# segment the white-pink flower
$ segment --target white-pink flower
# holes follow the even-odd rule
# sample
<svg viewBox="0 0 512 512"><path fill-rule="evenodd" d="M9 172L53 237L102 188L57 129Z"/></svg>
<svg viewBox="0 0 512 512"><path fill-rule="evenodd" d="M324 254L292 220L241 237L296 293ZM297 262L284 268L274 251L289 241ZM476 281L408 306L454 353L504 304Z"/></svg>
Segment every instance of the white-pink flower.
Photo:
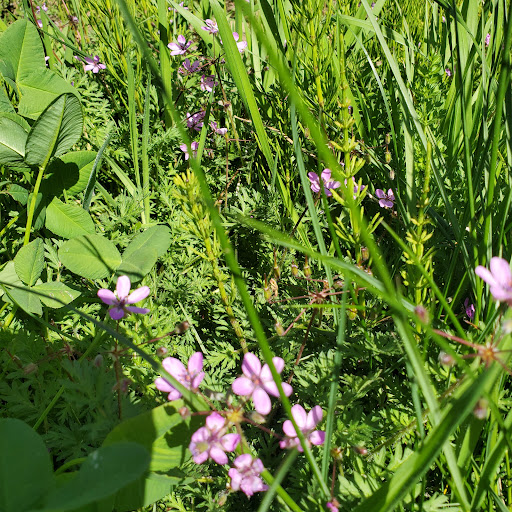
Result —
<svg viewBox="0 0 512 512"><path fill-rule="evenodd" d="M186 114L186 123L188 128L191 128L197 131L201 131L201 129L204 123L203 122L206 113L203 109L191 115L188 111Z"/></svg>
<svg viewBox="0 0 512 512"><path fill-rule="evenodd" d="M215 411L207 417L205 426L200 428L192 435L189 449L192 453L194 462L200 464L211 458L216 462L223 465L227 463L228 459L225 452L230 452L234 451L240 440L240 434L226 434L225 419Z"/></svg>
<svg viewBox="0 0 512 512"><path fill-rule="evenodd" d="M245 493L250 498L254 493L268 490L268 486L262 481L260 475L264 468L262 461L259 458L254 460L250 454L242 454L235 459L234 464L235 467L231 468L228 472L230 479L230 486L232 490L236 491L240 490Z"/></svg>
<svg viewBox="0 0 512 512"><path fill-rule="evenodd" d="M203 28L201 29L206 31L210 34L216 34L218 31L218 27L216 22L210 19L206 19L205 22L206 26L200 27Z"/></svg>
<svg viewBox="0 0 512 512"><path fill-rule="evenodd" d="M306 441L314 445L320 445L324 443L325 439L325 431L315 430L317 424L322 420L323 412L320 406L315 406L308 414L301 405L297 404L292 407L292 415L297 425L305 437ZM294 427L290 420L286 420L283 424L283 431L287 437L280 442L280 448L286 448L297 447L299 451L303 450Z"/></svg>
<svg viewBox="0 0 512 512"><path fill-rule="evenodd" d="M224 136L227 132L228 131L227 128L218 128L218 125L216 121L211 121L210 124L211 127L216 134Z"/></svg>
<svg viewBox="0 0 512 512"><path fill-rule="evenodd" d="M242 396L251 396L255 408L257 412L264 415L269 413L271 409L271 402L269 394L278 398L279 394L277 386L272 376L269 366L266 364L262 367L260 360L253 353L246 353L242 365L243 376L237 378L232 385L232 389L235 394ZM277 372L280 374L284 368L284 359L275 356L272 360ZM285 395L290 396L293 390L289 384L283 382L282 384Z"/></svg>
<svg viewBox="0 0 512 512"><path fill-rule="evenodd" d="M181 55L185 54L192 43L192 41L187 42L186 37L180 34L177 38L177 42L168 43L168 47L171 51L170 55L172 56Z"/></svg>
<svg viewBox="0 0 512 512"><path fill-rule="evenodd" d="M337 181L331 180L331 170L327 168L322 171L320 178L314 171L307 174L311 184L311 190L316 193L320 192L320 180L321 178L322 182L326 196L328 197L332 196L332 192L329 190L338 188L342 185Z"/></svg>
<svg viewBox="0 0 512 512"><path fill-rule="evenodd" d="M131 283L128 276L120 276L117 280L115 293L107 289L100 289L97 293L98 297L106 304L113 306L109 311L110 317L114 320L122 319L126 314L133 313L144 314L149 313L150 309L131 306L127 304L133 304L144 299L150 294L150 290L148 286L141 287L135 290L130 294Z"/></svg>
<svg viewBox="0 0 512 512"><path fill-rule="evenodd" d="M105 64L100 63L99 60L100 59L98 55L93 56L95 57L86 57L83 59L86 64L84 67L84 71L93 71L93 73L97 73L101 70L105 69L106 68Z"/></svg>
<svg viewBox="0 0 512 512"><path fill-rule="evenodd" d="M215 76L213 75L202 75L200 81L200 86L201 90L211 92L217 84L215 80Z"/></svg>
<svg viewBox="0 0 512 512"><path fill-rule="evenodd" d="M199 143L195 141L194 140L191 144L191 148L193 153L193 157L195 158L197 154L197 150L199 146ZM184 152L185 156L185 160L188 160L190 156L188 152L188 148L186 144L180 144L180 149Z"/></svg>
<svg viewBox="0 0 512 512"><path fill-rule="evenodd" d="M389 189L387 193L385 192L381 189L377 189L375 193L376 193L376 195L379 200L379 205L384 208L392 208L394 203L395 198L392 189Z"/></svg>
<svg viewBox="0 0 512 512"><path fill-rule="evenodd" d="M171 357L165 358L162 362L164 369L186 388L196 392L204 377L204 372L202 371L203 363L203 354L200 352L195 352L190 358L188 362L187 369L179 359ZM155 380L155 386L161 391L168 393L168 400L171 401L181 398L182 394L169 383L166 379L160 377Z"/></svg>
<svg viewBox="0 0 512 512"><path fill-rule="evenodd" d="M490 263L490 271L486 268L480 265L475 268L475 273L489 285L491 294L496 301L505 302L510 306L512 306L512 274L509 262L503 258L497 257L492 257Z"/></svg>
<svg viewBox="0 0 512 512"><path fill-rule="evenodd" d="M198 70L200 66L200 64L199 60L193 61L195 62L191 64L190 60L187 57L178 71L182 74L191 74Z"/></svg>
<svg viewBox="0 0 512 512"><path fill-rule="evenodd" d="M236 43L239 53L243 53L244 51L247 47L248 43L245 41L240 41L239 43L239 35L237 32L233 32L233 37Z"/></svg>

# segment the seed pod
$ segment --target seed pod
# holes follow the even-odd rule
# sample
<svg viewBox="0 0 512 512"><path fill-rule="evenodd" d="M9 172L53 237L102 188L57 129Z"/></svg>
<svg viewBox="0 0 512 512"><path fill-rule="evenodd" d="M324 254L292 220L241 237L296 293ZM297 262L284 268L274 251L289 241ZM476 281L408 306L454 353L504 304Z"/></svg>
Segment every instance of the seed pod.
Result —
<svg viewBox="0 0 512 512"><path fill-rule="evenodd" d="M23 370L24 374L27 375L37 372L38 368L38 365L34 363L30 363L24 367Z"/></svg>
<svg viewBox="0 0 512 512"><path fill-rule="evenodd" d="M298 266L297 265L295 259L294 259L292 264L291 265L291 272L293 277L297 277L299 272Z"/></svg>
<svg viewBox="0 0 512 512"><path fill-rule="evenodd" d="M285 332L285 331L281 323L280 322L276 322L275 326L276 332L278 335L279 336L284 336Z"/></svg>
<svg viewBox="0 0 512 512"><path fill-rule="evenodd" d="M414 310L419 320L422 324L428 324L429 322L429 316L428 312L424 306L422 305L417 305Z"/></svg>
<svg viewBox="0 0 512 512"><path fill-rule="evenodd" d="M385 154L385 160L386 164L389 164L391 161L391 153L388 151L386 151Z"/></svg>
<svg viewBox="0 0 512 512"><path fill-rule="evenodd" d="M178 411L180 415L183 419L187 419L191 416L191 412L190 411L187 407L183 406Z"/></svg>
<svg viewBox="0 0 512 512"><path fill-rule="evenodd" d="M391 141L391 137L390 133L386 133L385 138L385 145L387 146L389 145Z"/></svg>
<svg viewBox="0 0 512 512"><path fill-rule="evenodd" d="M483 420L487 417L488 407L488 403L487 399L483 398L479 399L474 409L473 408L473 413L477 419Z"/></svg>
<svg viewBox="0 0 512 512"><path fill-rule="evenodd" d="M442 350L439 355L439 360L442 365L447 366L452 366L455 364L455 360L451 355L446 353Z"/></svg>
<svg viewBox="0 0 512 512"><path fill-rule="evenodd" d="M361 257L363 261L367 261L369 258L369 252L368 248L363 246L362 248L361 246Z"/></svg>
<svg viewBox="0 0 512 512"><path fill-rule="evenodd" d="M163 357L164 356L168 353L168 349L167 348L162 346L163 347L158 347L156 352L159 357Z"/></svg>
<svg viewBox="0 0 512 512"><path fill-rule="evenodd" d="M310 278L312 274L311 269L308 262L308 258L306 255L303 270L304 275L306 278Z"/></svg>
<svg viewBox="0 0 512 512"><path fill-rule="evenodd" d="M179 335L184 333L189 329L190 325L188 321L183 321L176 326L173 332L174 334Z"/></svg>

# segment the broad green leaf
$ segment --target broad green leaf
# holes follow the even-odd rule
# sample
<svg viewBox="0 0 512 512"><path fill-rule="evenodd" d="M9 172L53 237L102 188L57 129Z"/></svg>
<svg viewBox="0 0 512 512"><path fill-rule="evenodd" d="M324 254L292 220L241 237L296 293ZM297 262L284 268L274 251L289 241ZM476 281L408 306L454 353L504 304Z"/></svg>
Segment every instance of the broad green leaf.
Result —
<svg viewBox="0 0 512 512"><path fill-rule="evenodd" d="M17 419L5 418L0 420L0 511L5 512L22 512L36 506L41 499L52 487L54 483L51 460L47 449L39 435L25 423Z"/></svg>
<svg viewBox="0 0 512 512"><path fill-rule="evenodd" d="M18 276L26 285L31 286L35 284L41 273L44 267L44 245L42 239L37 238L20 249L14 258L15 269Z"/></svg>
<svg viewBox="0 0 512 512"><path fill-rule="evenodd" d="M134 238L126 248L123 254L123 261L131 255L143 247L155 249L158 257L162 257L167 251L171 242L171 233L169 228L163 225L159 225L150 228L139 234Z"/></svg>
<svg viewBox="0 0 512 512"><path fill-rule="evenodd" d="M15 268L14 261L8 261L5 265L0 272L0 295L1 297L4 293L3 285L4 286L11 284L22 286L23 284L16 273Z"/></svg>
<svg viewBox="0 0 512 512"><path fill-rule="evenodd" d="M28 200L29 194L27 190L21 186L17 184L9 184L6 189L6 193L10 195L14 200L18 202L22 205L25 206Z"/></svg>
<svg viewBox="0 0 512 512"><path fill-rule="evenodd" d="M0 82L0 112L5 113L9 112L10 113L15 113L15 110L10 101L5 91L4 87L1 86L1 80Z"/></svg>
<svg viewBox="0 0 512 512"><path fill-rule="evenodd" d="M48 229L58 236L69 239L82 235L95 233L94 225L89 213L77 205L66 204L56 197L55 197L48 206L46 210L46 219L45 224Z"/></svg>
<svg viewBox="0 0 512 512"><path fill-rule="evenodd" d="M115 493L120 489L141 476L146 470L149 464L150 458L148 451L141 444L131 443L119 443L109 446L105 446L95 451L89 455L74 477L50 494L46 501L46 506L43 510L52 512L57 510L63 512L76 509L101 500Z"/></svg>
<svg viewBox="0 0 512 512"><path fill-rule="evenodd" d="M16 115L2 113L0 116L0 164L11 165L24 166L25 146L27 140L28 132L22 125L22 124L11 117Z"/></svg>
<svg viewBox="0 0 512 512"><path fill-rule="evenodd" d="M45 173L45 178L41 185L41 191L47 194L58 196L64 191L69 195L75 195L85 189L96 157L96 152L90 151L75 151L61 156L52 160Z"/></svg>
<svg viewBox="0 0 512 512"><path fill-rule="evenodd" d="M39 166L45 166L51 158L59 156L66 152L81 137L83 121L81 105L77 97L71 94L63 94L56 99L41 115L34 124L28 136L25 151L25 160L28 165Z"/></svg>
<svg viewBox="0 0 512 512"><path fill-rule="evenodd" d="M36 120L51 103L58 97L63 94L71 94L80 99L76 89L51 70L44 68L34 70L30 73L22 76L17 84L20 92L20 101L18 107L18 113L25 117Z"/></svg>
<svg viewBox="0 0 512 512"><path fill-rule="evenodd" d="M42 306L41 302L36 294L32 292L30 288L27 287L22 289L16 288L10 288L8 292L12 299L4 296L4 300L11 303L14 302L23 310L40 316L42 315Z"/></svg>
<svg viewBox="0 0 512 512"><path fill-rule="evenodd" d="M83 277L90 279L102 279L114 273L117 268L121 263L121 256L114 244L104 237L100 235L85 235L70 240L64 243L59 250L58 254L61 261L69 270Z"/></svg>
<svg viewBox="0 0 512 512"><path fill-rule="evenodd" d="M45 294L47 296L38 295L41 302L46 306L56 309L70 303L75 299L80 296L80 292L71 288L60 282L47 282L33 286L32 289L38 292Z"/></svg>
<svg viewBox="0 0 512 512"><path fill-rule="evenodd" d="M139 281L148 274L158 259L158 255L155 249L151 247L144 247L132 252L126 259L124 256L121 264L116 271L117 276L123 275L127 275L132 283Z"/></svg>
<svg viewBox="0 0 512 512"><path fill-rule="evenodd" d="M172 487L183 481L186 476L180 469L190 456L187 449L192 433L202 425L204 420L198 416L194 416L185 421L178 412L179 408L183 406L184 402L180 400L168 403L133 418L128 419L116 427L107 437L104 442L105 447L117 442L135 441L143 445L151 454L151 461L148 473L132 484L119 492L116 497L116 508L119 512L133 510L151 504L169 493Z"/></svg>
<svg viewBox="0 0 512 512"><path fill-rule="evenodd" d="M11 25L0 37L0 71L4 77L16 82L21 77L39 68L45 69L45 64L43 47L37 29L26 19L20 19Z"/></svg>

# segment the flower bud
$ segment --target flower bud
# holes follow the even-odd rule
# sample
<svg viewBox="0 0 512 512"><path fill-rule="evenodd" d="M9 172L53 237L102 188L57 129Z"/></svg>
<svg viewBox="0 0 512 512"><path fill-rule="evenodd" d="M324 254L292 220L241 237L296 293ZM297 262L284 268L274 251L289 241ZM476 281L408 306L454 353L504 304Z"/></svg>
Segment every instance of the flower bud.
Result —
<svg viewBox="0 0 512 512"><path fill-rule="evenodd" d="M343 453L340 447L333 447L331 450L331 456L337 461L341 461L343 457Z"/></svg>
<svg viewBox="0 0 512 512"><path fill-rule="evenodd" d="M312 274L311 269L309 265L307 256L306 256L304 265L303 270L304 275L306 278L310 278Z"/></svg>
<svg viewBox="0 0 512 512"><path fill-rule="evenodd" d="M369 252L368 248L363 246L360 250L361 250L361 255L362 261L367 261L369 258Z"/></svg>
<svg viewBox="0 0 512 512"><path fill-rule="evenodd" d="M386 133L385 138L385 145L387 146L389 145L391 141L391 137L390 133Z"/></svg>
<svg viewBox="0 0 512 512"><path fill-rule="evenodd" d="M388 151L386 151L385 154L385 160L386 164L389 164L391 161L391 153Z"/></svg>
<svg viewBox="0 0 512 512"><path fill-rule="evenodd" d="M163 347L158 347L156 352L157 352L158 357L163 357L168 353L168 349L167 348L162 346Z"/></svg>
<svg viewBox="0 0 512 512"><path fill-rule="evenodd" d="M299 270L297 265L295 261L295 259L291 265L291 272L293 277L297 277L299 273Z"/></svg>
<svg viewBox="0 0 512 512"><path fill-rule="evenodd" d="M100 368L103 364L103 356L100 354L98 354L94 359L93 363L95 367Z"/></svg>
<svg viewBox="0 0 512 512"><path fill-rule="evenodd" d="M253 411L249 413L248 416L253 422L259 424L263 424L266 422L266 418L261 414L256 411Z"/></svg>
<svg viewBox="0 0 512 512"><path fill-rule="evenodd" d="M368 453L368 449L363 446L353 446L353 450L358 454L362 456L366 456Z"/></svg>
<svg viewBox="0 0 512 512"><path fill-rule="evenodd" d="M276 333L280 336L284 336L285 332L285 331L281 323L278 320L275 325Z"/></svg>
<svg viewBox="0 0 512 512"><path fill-rule="evenodd" d="M439 355L439 361L442 365L447 366L452 366L455 364L455 360L451 355L446 353L442 350Z"/></svg>
<svg viewBox="0 0 512 512"><path fill-rule="evenodd" d="M267 302L269 302L270 301L272 297L272 293L269 287L267 286L265 287L264 288L264 297Z"/></svg>
<svg viewBox="0 0 512 512"><path fill-rule="evenodd" d="M424 306L422 305L417 305L414 310L419 320L422 324L428 324L429 322L429 316L428 312Z"/></svg>
<svg viewBox="0 0 512 512"><path fill-rule="evenodd" d="M187 407L183 406L178 411L180 415L184 420L188 419L191 415L191 413L189 409Z"/></svg>
<svg viewBox="0 0 512 512"><path fill-rule="evenodd" d="M473 411L474 416L478 419L483 420L487 417L488 407L488 403L487 399L483 398L482 398L480 399L479 399Z"/></svg>
<svg viewBox="0 0 512 512"><path fill-rule="evenodd" d="M38 365L34 363L30 363L24 367L23 370L24 374L27 375L37 372L38 368Z"/></svg>
<svg viewBox="0 0 512 512"><path fill-rule="evenodd" d="M174 332L174 334L180 335L184 333L189 329L190 325L188 321L183 321L176 326L173 332Z"/></svg>
<svg viewBox="0 0 512 512"><path fill-rule="evenodd" d="M223 507L225 504L226 503L228 494L225 492L221 492L217 501L218 508L219 507Z"/></svg>
<svg viewBox="0 0 512 512"><path fill-rule="evenodd" d="M357 316L357 310L354 308L347 308L347 314L349 319L351 320L355 320Z"/></svg>
<svg viewBox="0 0 512 512"><path fill-rule="evenodd" d="M121 393L127 393L130 383L131 385L131 380L127 378L124 378L120 383L119 388Z"/></svg>

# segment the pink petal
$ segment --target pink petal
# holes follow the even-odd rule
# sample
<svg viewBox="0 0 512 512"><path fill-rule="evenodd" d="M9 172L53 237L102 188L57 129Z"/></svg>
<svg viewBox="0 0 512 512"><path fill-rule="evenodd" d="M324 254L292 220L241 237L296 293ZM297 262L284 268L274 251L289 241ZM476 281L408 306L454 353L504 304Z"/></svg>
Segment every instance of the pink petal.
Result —
<svg viewBox="0 0 512 512"><path fill-rule="evenodd" d="M262 384L262 387L265 391L273 396L277 397L279 396L279 392L276 383L273 381L267 381Z"/></svg>
<svg viewBox="0 0 512 512"><path fill-rule="evenodd" d="M185 44L186 42L186 38L182 35L178 35L177 39L179 44Z"/></svg>
<svg viewBox="0 0 512 512"><path fill-rule="evenodd" d="M221 444L225 451L230 452L234 451L236 447L240 441L240 436L239 434L231 433L232 434L227 434L222 437L221 440Z"/></svg>
<svg viewBox="0 0 512 512"><path fill-rule="evenodd" d="M273 363L276 369L276 370L279 374L283 371L285 363L283 359L279 357L274 357L272 360Z"/></svg>
<svg viewBox="0 0 512 512"><path fill-rule="evenodd" d="M193 433L191 437L191 442L192 440L191 446L194 445L194 448L197 443L205 442L208 440L210 435L208 429L205 427L200 427L198 430ZM191 447L191 451L193 451Z"/></svg>
<svg viewBox="0 0 512 512"><path fill-rule="evenodd" d="M264 468L262 461L258 458L253 461L253 465L252 466L254 471L259 474L262 472L263 472Z"/></svg>
<svg viewBox="0 0 512 512"><path fill-rule="evenodd" d="M169 392L173 390L174 388L173 386L169 384L166 380L160 377L158 377L155 381L155 385L158 390L165 392Z"/></svg>
<svg viewBox="0 0 512 512"><path fill-rule="evenodd" d="M392 190L393 189L388 189L387 195L390 200L393 201L395 200L394 194Z"/></svg>
<svg viewBox="0 0 512 512"><path fill-rule="evenodd" d="M497 287L491 286L490 289L491 294L496 301L508 301L512 299L512 292L511 290L507 290L503 288L500 286Z"/></svg>
<svg viewBox="0 0 512 512"><path fill-rule="evenodd" d="M231 479L230 486L232 490L237 491L239 490L243 479L243 475L235 468L231 468L228 472L228 475Z"/></svg>
<svg viewBox="0 0 512 512"><path fill-rule="evenodd" d="M317 405L307 414L306 427L307 430L313 430L316 426L322 419L323 415L323 411L321 407Z"/></svg>
<svg viewBox="0 0 512 512"><path fill-rule="evenodd" d="M162 361L162 365L167 372L171 375L177 380L181 382L184 380L187 374L185 367L181 361L173 357L167 357Z"/></svg>
<svg viewBox="0 0 512 512"><path fill-rule="evenodd" d="M195 352L190 358L188 362L188 373L192 375L201 372L203 365L203 354L200 352Z"/></svg>
<svg viewBox="0 0 512 512"><path fill-rule="evenodd" d="M250 468L252 461L252 456L249 454L243 454L239 456L234 460L234 464L238 469L242 470Z"/></svg>
<svg viewBox="0 0 512 512"><path fill-rule="evenodd" d="M130 312L132 313L139 314L146 314L150 312L150 309L131 306L125 306L125 309Z"/></svg>
<svg viewBox="0 0 512 512"><path fill-rule="evenodd" d="M313 432L308 436L309 441L314 445L320 445L324 443L325 439L325 433L326 432L317 430Z"/></svg>
<svg viewBox="0 0 512 512"><path fill-rule="evenodd" d="M245 396L251 395L253 392L255 387L252 381L246 377L243 376L236 379L232 384L232 390L236 395Z"/></svg>
<svg viewBox="0 0 512 512"><path fill-rule="evenodd" d="M113 305L118 303L118 301L114 293L111 291L107 289L99 289L97 293L98 297L105 303L109 305Z"/></svg>
<svg viewBox="0 0 512 512"><path fill-rule="evenodd" d="M224 465L228 463L228 459L225 453L221 448L214 446L210 448L209 453L210 457L217 463L221 465Z"/></svg>
<svg viewBox="0 0 512 512"><path fill-rule="evenodd" d="M193 459L196 464L201 464L207 460L208 458L208 451L203 451L205 452L198 453L193 456Z"/></svg>
<svg viewBox="0 0 512 512"><path fill-rule="evenodd" d="M271 401L269 396L266 391L261 388L257 387L252 394L252 398L256 411L261 414L265 415L269 413L271 409Z"/></svg>
<svg viewBox="0 0 512 512"><path fill-rule="evenodd" d="M254 375L259 376L261 371L261 363L257 356L249 352L245 354L244 359L241 366L244 375L250 378Z"/></svg>
<svg viewBox="0 0 512 512"><path fill-rule="evenodd" d="M320 179L318 175L314 172L309 172L308 175L309 180L313 183L313 182L318 183L319 183L319 179Z"/></svg>
<svg viewBox="0 0 512 512"><path fill-rule="evenodd" d="M480 265L476 267L475 272L477 276L478 276L488 284L494 287L498 287L499 285L492 274L491 273L488 269Z"/></svg>
<svg viewBox="0 0 512 512"><path fill-rule="evenodd" d="M307 415L304 409L301 405L297 404L296 404L291 409L293 417L299 428L302 430L306 427L307 419Z"/></svg>
<svg viewBox="0 0 512 512"><path fill-rule="evenodd" d="M204 372L200 372L192 379L191 386L193 390L197 390L200 384L204 378L205 374Z"/></svg>
<svg viewBox="0 0 512 512"><path fill-rule="evenodd" d="M291 421L290 420L286 420L283 424L283 430L286 436L290 437L292 438L297 436L296 432Z"/></svg>
<svg viewBox="0 0 512 512"><path fill-rule="evenodd" d="M502 258L496 257L492 257L490 263L490 268L491 272L495 278L497 283L504 285L510 285L512 281L512 271L511 273L509 262Z"/></svg>
<svg viewBox="0 0 512 512"><path fill-rule="evenodd" d="M235 41L238 41L239 37L239 34L237 32L233 32L233 37Z"/></svg>
<svg viewBox="0 0 512 512"><path fill-rule="evenodd" d="M182 395L178 390L174 389L169 392L168 397L167 396L168 401L172 401L180 399L182 396Z"/></svg>
<svg viewBox="0 0 512 512"><path fill-rule="evenodd" d="M131 286L131 284L130 280L128 276L120 276L117 281L116 287L117 295L120 301L121 300L126 299L129 294Z"/></svg>
<svg viewBox="0 0 512 512"><path fill-rule="evenodd" d="M292 386L290 384L283 382L282 384L283 390L286 396L288 397L292 394L293 390Z"/></svg>
<svg viewBox="0 0 512 512"><path fill-rule="evenodd" d="M130 294L126 300L126 303L131 304L137 303L138 302L146 298L150 293L150 289L148 286L144 286L137 289Z"/></svg>
<svg viewBox="0 0 512 512"><path fill-rule="evenodd" d="M123 308L119 307L114 307L109 310L109 314L110 316L113 320L117 320L122 319L125 315Z"/></svg>
<svg viewBox="0 0 512 512"><path fill-rule="evenodd" d="M208 416L206 420L206 424L208 429L213 432L221 430L224 427L225 423L225 419L219 414L215 412L214 412Z"/></svg>
<svg viewBox="0 0 512 512"><path fill-rule="evenodd" d="M331 170L328 168L327 168L322 171L321 176L322 180L325 182L329 181L331 177Z"/></svg>
<svg viewBox="0 0 512 512"><path fill-rule="evenodd" d="M386 197L386 195L383 190L379 189L376 189L375 193L377 197L377 198L381 199Z"/></svg>

